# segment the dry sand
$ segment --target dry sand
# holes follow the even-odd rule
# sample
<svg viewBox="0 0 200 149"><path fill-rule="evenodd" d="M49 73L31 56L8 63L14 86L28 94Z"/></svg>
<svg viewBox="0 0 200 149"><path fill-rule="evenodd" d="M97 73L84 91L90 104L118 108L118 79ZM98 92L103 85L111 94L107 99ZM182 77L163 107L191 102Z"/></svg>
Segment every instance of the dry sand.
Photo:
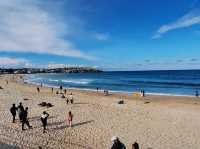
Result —
<svg viewBox="0 0 200 149"><path fill-rule="evenodd" d="M126 145L127 149L131 149L131 144L137 141L140 145L141 149L145 149L149 148L156 149L200 149L200 99L196 98L188 97L151 96L148 96L144 98L136 98L128 95L116 94L108 96L104 96L103 93L98 93L74 90L68 91L68 95L72 91L74 95L74 104L67 105L64 98L63 100L60 95L55 95L55 89L53 94L51 93L51 89L43 87L41 89L41 93L37 93L36 88L37 86L19 83L19 79L12 80L10 75L5 76L0 76L0 85L5 89L0 89L0 142L5 144L0 145L1 149L7 145L14 145L21 148L37 148L40 146L43 148L58 149L63 148L68 149L81 149L85 148L100 149L105 149L110 147L111 143L110 139L114 135L118 136L122 142ZM13 124L12 121L12 117L9 110L13 103L17 104L21 101L23 105L29 107L29 119L33 129L21 131L21 125L17 118L17 122ZM48 122L48 128L47 133L43 134L40 119L40 115L45 109L50 115ZM73 128L68 128L66 122L66 114L71 110L74 116L73 124ZM53 103L54 106L50 108L44 108L37 105L43 101ZM118 105L117 102L121 98L124 100L126 104ZM31 100L24 101L23 98L27 98ZM7 85L5 79L10 80Z"/></svg>

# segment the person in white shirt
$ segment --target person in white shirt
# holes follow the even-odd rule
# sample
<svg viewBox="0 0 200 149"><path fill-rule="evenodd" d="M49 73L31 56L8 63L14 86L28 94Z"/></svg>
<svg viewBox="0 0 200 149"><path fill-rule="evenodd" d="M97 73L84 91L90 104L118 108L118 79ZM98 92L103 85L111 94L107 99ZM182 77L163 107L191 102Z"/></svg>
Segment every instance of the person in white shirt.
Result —
<svg viewBox="0 0 200 149"><path fill-rule="evenodd" d="M41 121L43 125L43 132L44 134L46 129L47 123L47 119L49 116L49 114L45 111L44 111L41 116Z"/></svg>

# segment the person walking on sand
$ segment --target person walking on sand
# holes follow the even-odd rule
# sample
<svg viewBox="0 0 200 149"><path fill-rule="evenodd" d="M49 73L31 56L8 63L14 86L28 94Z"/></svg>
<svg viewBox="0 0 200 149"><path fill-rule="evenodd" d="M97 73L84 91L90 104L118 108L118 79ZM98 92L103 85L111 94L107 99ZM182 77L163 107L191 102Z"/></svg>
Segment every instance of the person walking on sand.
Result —
<svg viewBox="0 0 200 149"><path fill-rule="evenodd" d="M114 136L111 138L112 144L113 142L111 149L126 149L125 145L120 141L118 137Z"/></svg>
<svg viewBox="0 0 200 149"><path fill-rule="evenodd" d="M66 101L67 105L69 103L69 99L67 97Z"/></svg>
<svg viewBox="0 0 200 149"><path fill-rule="evenodd" d="M67 89L64 89L64 93L66 96L67 90Z"/></svg>
<svg viewBox="0 0 200 149"><path fill-rule="evenodd" d="M13 123L15 123L15 119L17 110L17 108L14 103L13 105L10 109L10 111L13 117Z"/></svg>
<svg viewBox="0 0 200 149"><path fill-rule="evenodd" d="M39 93L40 92L40 88L38 86L37 88L37 92Z"/></svg>
<svg viewBox="0 0 200 149"><path fill-rule="evenodd" d="M61 84L60 88L60 92L62 92L63 88Z"/></svg>
<svg viewBox="0 0 200 149"><path fill-rule="evenodd" d="M20 102L17 108L18 112L18 115L21 122L22 120L22 114L24 110L24 108L22 104L22 102Z"/></svg>
<svg viewBox="0 0 200 149"><path fill-rule="evenodd" d="M22 130L26 130L24 128L24 124L26 124L30 130L32 127L33 126L30 126L28 119L28 107L26 107L24 111L22 113Z"/></svg>
<svg viewBox="0 0 200 149"><path fill-rule="evenodd" d="M55 88L51 88L52 94L54 89Z"/></svg>
<svg viewBox="0 0 200 149"><path fill-rule="evenodd" d="M73 116L70 110L67 117L69 127L72 127L72 124Z"/></svg>
<svg viewBox="0 0 200 149"><path fill-rule="evenodd" d="M74 101L73 96L73 94L71 93L70 92L69 99L71 103L72 105L73 103L73 99Z"/></svg>
<svg viewBox="0 0 200 149"><path fill-rule="evenodd" d="M199 96L199 94L198 90L196 90L195 95L198 99Z"/></svg>
<svg viewBox="0 0 200 149"><path fill-rule="evenodd" d="M44 111L41 116L41 121L43 125L43 132L44 134L46 129L47 123L47 119L49 116L49 114L45 111Z"/></svg>
<svg viewBox="0 0 200 149"><path fill-rule="evenodd" d="M136 141L133 145L132 143L132 149L139 149L139 145Z"/></svg>

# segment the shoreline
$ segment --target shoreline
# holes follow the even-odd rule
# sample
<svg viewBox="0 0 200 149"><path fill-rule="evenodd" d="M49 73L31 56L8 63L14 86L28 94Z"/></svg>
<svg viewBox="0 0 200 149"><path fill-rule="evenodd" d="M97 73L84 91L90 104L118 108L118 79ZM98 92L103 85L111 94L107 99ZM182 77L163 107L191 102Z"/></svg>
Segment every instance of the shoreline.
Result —
<svg viewBox="0 0 200 149"><path fill-rule="evenodd" d="M157 92L157 93L150 92L146 92L145 95L150 96L167 96L171 97L169 96L180 97L190 97L192 98L196 96L194 95L189 95L181 94L165 93L161 93ZM87 91L96 92L98 91L95 89L86 88L66 87L66 89L74 90ZM116 94L114 93L119 94L125 94L132 95L136 93L140 93L138 92L133 92L125 91L121 91L109 90L109 93ZM26 81L25 83L28 84L39 86L40 86L40 83L35 82L27 80ZM44 83L42 84L44 87L53 88L59 88L59 84L58 86L56 85L49 85ZM101 90L97 90L100 92L102 92L105 90L100 89Z"/></svg>

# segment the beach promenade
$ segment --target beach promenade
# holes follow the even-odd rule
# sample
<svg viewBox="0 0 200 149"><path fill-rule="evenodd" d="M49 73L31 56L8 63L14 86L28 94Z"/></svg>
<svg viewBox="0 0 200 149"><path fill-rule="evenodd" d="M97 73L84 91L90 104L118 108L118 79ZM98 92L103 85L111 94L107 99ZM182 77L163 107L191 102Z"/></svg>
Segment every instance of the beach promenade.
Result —
<svg viewBox="0 0 200 149"><path fill-rule="evenodd" d="M150 148L155 149L200 149L200 98L190 97L148 96L143 98L134 97L130 95L116 94L106 96L102 93L74 90L67 90L67 94L73 92L74 100L74 104L66 104L65 98L61 98L60 94L56 95L56 89L54 89L54 93L51 92L51 88L41 87L38 94L35 85L22 84L18 76L14 81L10 75L6 76L0 75L0 86L4 89L0 89L0 147L9 145L27 149L32 148L59 149L63 148L76 149L105 149L111 147L111 136L118 136L122 142L126 145L127 149L131 149L131 146L136 140L142 149L146 149ZM18 116L16 123L12 123L12 117L9 110L14 102L17 106L19 102L23 103L24 107L29 107L29 121L33 128L33 129L22 131ZM50 114L47 127L47 133L43 133L43 128L40 120L40 116L44 110ZM67 127L67 113L71 110L74 116L72 128ZM42 102L47 102L52 104L54 106L49 108L39 106L37 105ZM122 99L126 102L123 104L117 104L117 102ZM6 80L8 80L8 84L6 84Z"/></svg>

